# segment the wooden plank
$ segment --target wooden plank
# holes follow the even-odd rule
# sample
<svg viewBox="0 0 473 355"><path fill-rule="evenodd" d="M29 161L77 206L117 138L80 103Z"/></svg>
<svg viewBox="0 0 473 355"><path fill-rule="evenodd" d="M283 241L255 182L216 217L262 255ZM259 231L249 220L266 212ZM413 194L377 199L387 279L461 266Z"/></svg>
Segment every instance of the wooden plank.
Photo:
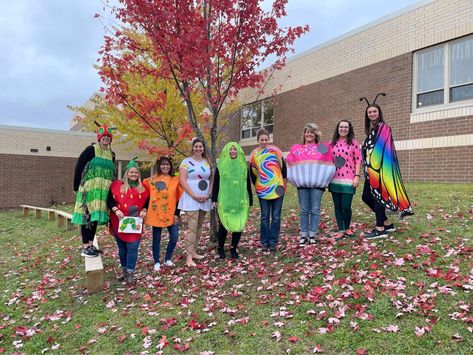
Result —
<svg viewBox="0 0 473 355"><path fill-rule="evenodd" d="M55 220L56 219L56 215L54 210L49 210L48 213L48 220L51 221Z"/></svg>
<svg viewBox="0 0 473 355"><path fill-rule="evenodd" d="M57 226L59 227L63 227L65 223L65 218L61 214L57 214Z"/></svg>
<svg viewBox="0 0 473 355"><path fill-rule="evenodd" d="M71 230L75 228L74 223L73 225L71 219L66 219L66 228L67 230Z"/></svg>
<svg viewBox="0 0 473 355"><path fill-rule="evenodd" d="M88 293L92 294L103 290L104 278L104 273L102 259L100 255L99 256L91 258L86 257L85 260L86 281ZM92 244L98 249L97 235L96 235Z"/></svg>
<svg viewBox="0 0 473 355"><path fill-rule="evenodd" d="M88 294L91 294L99 292L103 290L103 286L104 282L103 283L104 275L104 271L102 268L102 270L87 272L87 277L86 281ZM97 259L95 258L85 258L88 259Z"/></svg>
<svg viewBox="0 0 473 355"><path fill-rule="evenodd" d="M26 217L29 215L29 209L30 211L29 207L24 206L23 209L23 216Z"/></svg>
<svg viewBox="0 0 473 355"><path fill-rule="evenodd" d="M41 218L41 209L35 209L35 216L37 219Z"/></svg>

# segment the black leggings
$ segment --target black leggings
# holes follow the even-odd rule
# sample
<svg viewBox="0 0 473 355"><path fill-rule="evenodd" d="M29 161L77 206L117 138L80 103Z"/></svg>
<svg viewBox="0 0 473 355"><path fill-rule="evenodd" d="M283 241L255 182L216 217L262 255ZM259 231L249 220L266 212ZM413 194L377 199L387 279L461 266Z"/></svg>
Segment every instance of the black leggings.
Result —
<svg viewBox="0 0 473 355"><path fill-rule="evenodd" d="M384 227L384 222L388 219L385 212L385 207L376 201L376 200L372 195L370 189L369 181L365 180L362 196L363 202L375 213L376 219L376 227Z"/></svg>
<svg viewBox="0 0 473 355"><path fill-rule="evenodd" d="M88 243L93 241L96 233L97 227L97 222L92 222L91 221L90 226L86 225L81 225L81 229L82 243L84 244L88 244Z"/></svg>
<svg viewBox="0 0 473 355"><path fill-rule="evenodd" d="M224 248L224 246L228 232L225 228L221 222L219 222L219 228L217 236L218 238L218 247L222 249ZM239 242L241 237L242 232L232 232L232 236L231 247L233 248L237 248Z"/></svg>

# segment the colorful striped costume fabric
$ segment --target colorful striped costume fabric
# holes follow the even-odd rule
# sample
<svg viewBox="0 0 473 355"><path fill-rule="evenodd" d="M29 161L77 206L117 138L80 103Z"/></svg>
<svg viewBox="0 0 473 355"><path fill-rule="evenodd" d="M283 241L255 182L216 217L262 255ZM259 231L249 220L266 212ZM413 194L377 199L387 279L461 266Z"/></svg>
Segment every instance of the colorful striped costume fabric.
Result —
<svg viewBox="0 0 473 355"><path fill-rule="evenodd" d="M363 161L365 168L365 177L369 181L371 193L378 202L387 208L393 211L399 210L400 211L411 209L411 204L408 197L402 178L390 127L384 123L379 123L377 127L370 132L363 145Z"/></svg>
<svg viewBox="0 0 473 355"><path fill-rule="evenodd" d="M115 167L112 158L112 154L110 150L102 150L97 143L94 147L95 157L88 162L83 172L81 182L76 197L76 201L72 219L72 223L84 225L90 222L96 222L99 224L105 224L109 222L109 217L107 205L107 200L109 189L113 179Z"/></svg>
<svg viewBox="0 0 473 355"><path fill-rule="evenodd" d="M288 181L297 187L312 188L323 188L327 187L335 173L336 168L332 160L332 153L330 143L326 142L327 143L313 144L296 144L291 147L290 152L286 158L288 177ZM323 144L325 149L320 149L319 145Z"/></svg>
<svg viewBox="0 0 473 355"><path fill-rule="evenodd" d="M257 148L251 153L250 160L250 165L253 173L256 177L255 190L259 198L266 200L271 200L276 199L284 195L285 189L285 183L282 175L283 159L283 155L279 148L273 146L269 146L263 149Z"/></svg>

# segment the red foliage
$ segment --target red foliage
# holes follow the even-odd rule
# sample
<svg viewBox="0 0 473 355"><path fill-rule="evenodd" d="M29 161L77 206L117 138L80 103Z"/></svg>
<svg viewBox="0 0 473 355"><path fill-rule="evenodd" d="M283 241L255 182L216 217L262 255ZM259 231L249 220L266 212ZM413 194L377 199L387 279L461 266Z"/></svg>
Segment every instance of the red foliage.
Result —
<svg viewBox="0 0 473 355"><path fill-rule="evenodd" d="M205 105L211 114L212 121L209 127L213 149L217 132L217 118L227 98L234 97L242 88L260 88L271 69L280 69L286 62L286 56L295 40L309 30L307 26L280 28L277 20L286 15L285 8L288 0L274 0L271 12L262 11L260 0L119 0L121 6L114 8L114 15L124 26L112 36L106 36L104 44L99 53L103 64L100 74L106 86L105 90L107 98L119 101L123 99L123 94L127 92L127 83L121 76L125 73L131 73L145 77L149 75L173 79L188 107L189 113L188 119L197 135L202 138L202 129L196 121L202 112L193 112L193 95L197 94L205 100ZM145 112L162 101L158 95L154 102L142 101L137 107ZM275 61L267 71L257 71L269 56L274 57ZM137 32L144 34L147 40L146 47L132 35ZM147 64L147 59L160 64L158 67ZM211 152L211 160L215 161L215 152ZM134 97L134 103L140 102L139 98Z"/></svg>

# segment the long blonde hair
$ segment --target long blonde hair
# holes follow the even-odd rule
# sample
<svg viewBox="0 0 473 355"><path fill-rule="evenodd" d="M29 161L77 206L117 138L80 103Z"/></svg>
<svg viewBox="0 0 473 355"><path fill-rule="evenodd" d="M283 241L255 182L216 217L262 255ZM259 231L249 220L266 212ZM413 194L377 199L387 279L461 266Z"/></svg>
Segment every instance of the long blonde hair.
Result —
<svg viewBox="0 0 473 355"><path fill-rule="evenodd" d="M130 189L130 185L128 179L128 171L132 168L133 168L137 169L138 173L138 178L136 187L139 192L141 193L145 191L145 189L143 185L142 184L141 178L141 174L139 169L135 167L130 167L130 168L126 170L124 174L123 183L121 187L120 188L120 192L122 193L126 193Z"/></svg>

